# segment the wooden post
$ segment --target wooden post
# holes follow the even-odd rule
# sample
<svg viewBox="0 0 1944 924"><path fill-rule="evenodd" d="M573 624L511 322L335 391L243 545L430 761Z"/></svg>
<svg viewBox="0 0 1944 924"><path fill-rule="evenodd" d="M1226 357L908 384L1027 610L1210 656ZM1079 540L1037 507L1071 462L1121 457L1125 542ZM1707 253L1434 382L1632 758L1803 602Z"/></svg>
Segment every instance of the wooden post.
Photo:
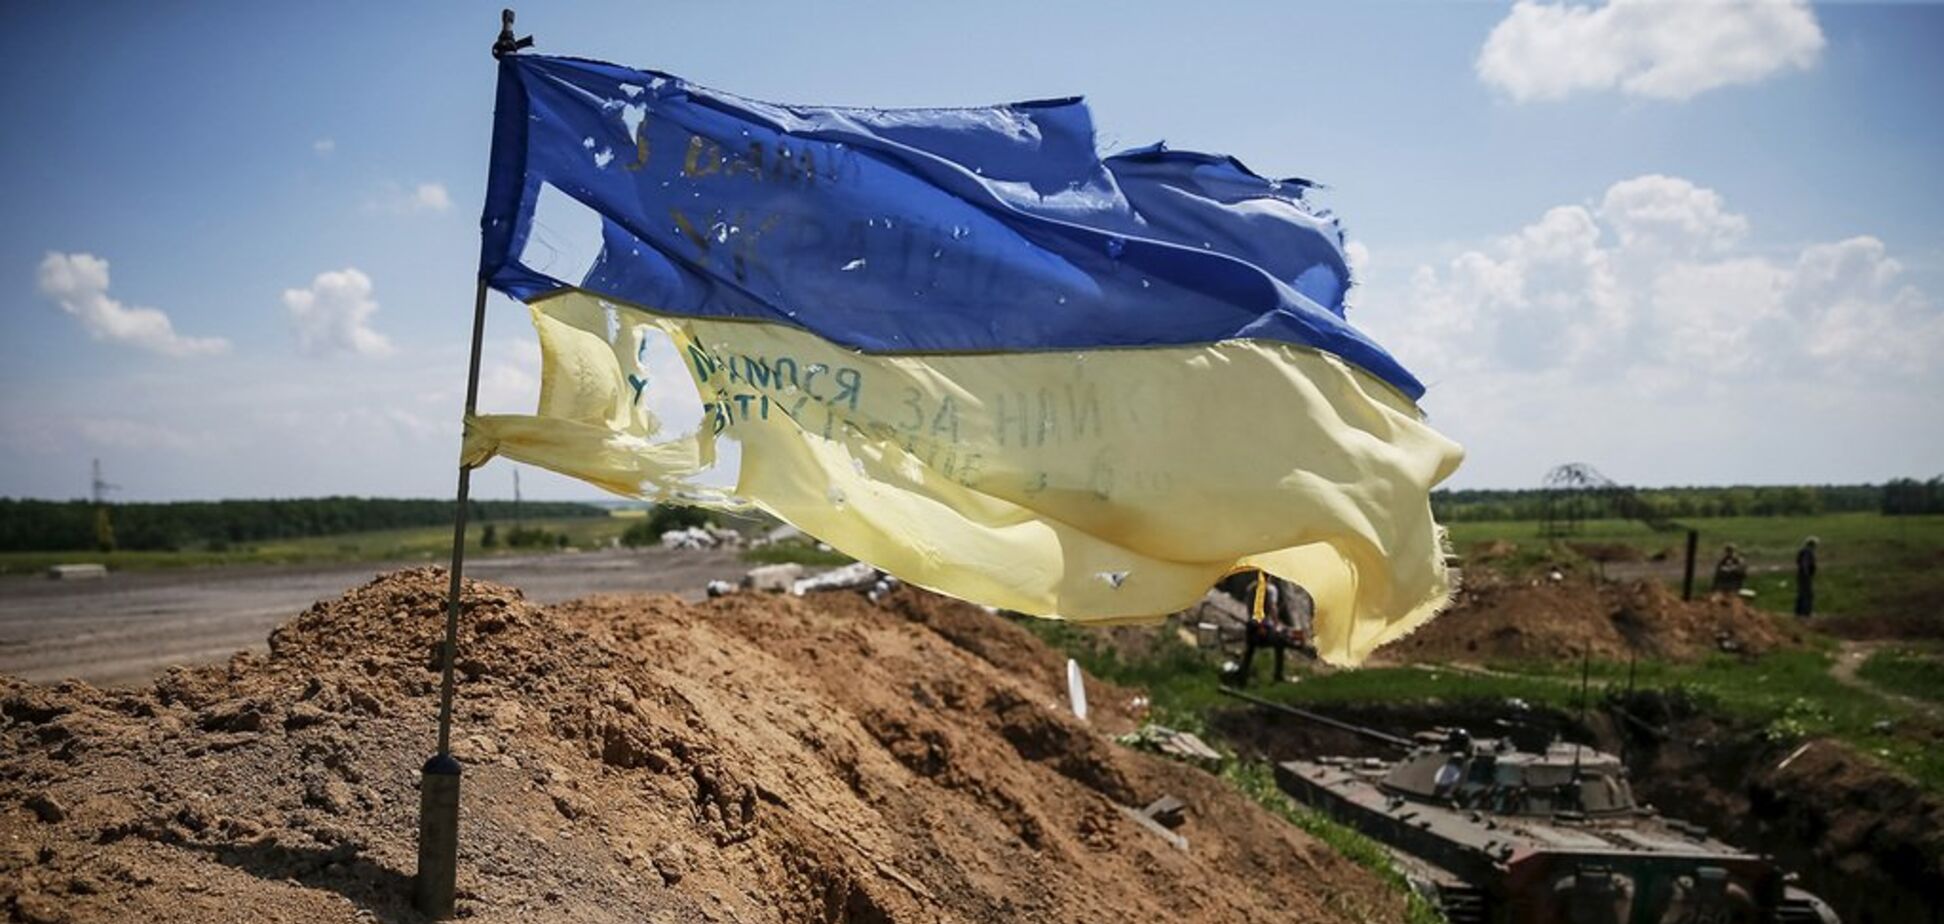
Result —
<svg viewBox="0 0 1944 924"><path fill-rule="evenodd" d="M1690 528L1687 532L1685 567L1682 599L1689 602L1693 599L1698 543L1698 531Z"/></svg>

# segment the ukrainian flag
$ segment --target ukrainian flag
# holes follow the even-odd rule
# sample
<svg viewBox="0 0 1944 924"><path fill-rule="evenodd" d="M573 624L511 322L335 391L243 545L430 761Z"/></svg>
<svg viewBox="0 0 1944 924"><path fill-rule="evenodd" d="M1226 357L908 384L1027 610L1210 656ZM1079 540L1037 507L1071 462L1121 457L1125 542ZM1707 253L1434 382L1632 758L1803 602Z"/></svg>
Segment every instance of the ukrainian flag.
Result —
<svg viewBox="0 0 1944 924"><path fill-rule="evenodd" d="M464 464L502 455L586 480L623 496L720 506L753 505L909 582L985 605L1097 624L1136 621L1188 607L1231 569L1257 566L1305 585L1317 601L1316 643L1325 659L1350 664L1435 615L1451 590L1427 492L1456 468L1462 450L1423 423L1418 380L1343 317L1349 277L1336 220L1304 201L1309 182L1260 178L1234 159L1153 147L1099 157L1088 110L1077 98L964 109L885 110L780 105L744 99L662 74L573 59L513 55L502 62L480 272L492 286L528 304L544 351L537 413L469 418ZM578 285L550 278L519 261L545 184L601 215L603 253ZM678 346L706 410L694 431L665 437L647 409L646 343L664 334ZM742 446L733 489L705 486L723 438Z"/></svg>

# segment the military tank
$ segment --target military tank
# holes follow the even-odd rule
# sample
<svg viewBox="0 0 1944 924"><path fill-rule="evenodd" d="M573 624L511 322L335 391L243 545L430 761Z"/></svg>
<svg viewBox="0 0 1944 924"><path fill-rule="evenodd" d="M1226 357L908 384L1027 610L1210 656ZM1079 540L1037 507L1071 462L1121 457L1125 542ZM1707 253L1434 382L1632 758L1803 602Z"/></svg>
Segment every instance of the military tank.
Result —
<svg viewBox="0 0 1944 924"><path fill-rule="evenodd" d="M1505 739L1474 737L1461 729L1438 729L1405 739L1225 688L1224 692L1269 709L1357 734L1403 752L1402 759L1327 757L1276 764L1275 779L1288 795L1385 845L1414 886L1431 896L1452 924L1837 924L1838 918L1821 899L1793 885L1769 859L1719 842L1698 826L1670 818L1636 802L1619 757L1576 744L1554 743L1543 752L1521 751Z"/></svg>

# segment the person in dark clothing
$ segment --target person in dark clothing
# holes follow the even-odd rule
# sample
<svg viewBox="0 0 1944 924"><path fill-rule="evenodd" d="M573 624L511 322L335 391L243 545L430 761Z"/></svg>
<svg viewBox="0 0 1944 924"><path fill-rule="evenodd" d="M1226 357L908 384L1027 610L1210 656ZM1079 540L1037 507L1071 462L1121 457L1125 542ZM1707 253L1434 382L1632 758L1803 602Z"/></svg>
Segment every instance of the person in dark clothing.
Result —
<svg viewBox="0 0 1944 924"><path fill-rule="evenodd" d="M1796 574L1797 592L1794 612L1797 617L1806 619L1812 615L1814 600L1813 582L1817 569L1817 550L1819 542L1815 536L1808 537L1799 550L1796 559Z"/></svg>
<svg viewBox="0 0 1944 924"><path fill-rule="evenodd" d="M1747 564L1735 545L1731 543L1725 546L1723 554L1715 569L1712 588L1715 593L1739 594L1745 582L1747 574Z"/></svg>
<svg viewBox="0 0 1944 924"><path fill-rule="evenodd" d="M1272 578L1257 569L1231 574L1217 585L1219 589L1254 612L1258 581L1267 580L1268 584L1263 589L1263 620L1249 619L1245 626L1243 654L1235 681L1236 686L1246 686L1252 674L1253 657L1258 647L1270 647L1273 651L1274 672L1271 682L1280 682L1286 679L1285 652L1290 647L1301 645L1306 636L1308 623L1313 613L1313 603L1307 591L1286 581Z"/></svg>

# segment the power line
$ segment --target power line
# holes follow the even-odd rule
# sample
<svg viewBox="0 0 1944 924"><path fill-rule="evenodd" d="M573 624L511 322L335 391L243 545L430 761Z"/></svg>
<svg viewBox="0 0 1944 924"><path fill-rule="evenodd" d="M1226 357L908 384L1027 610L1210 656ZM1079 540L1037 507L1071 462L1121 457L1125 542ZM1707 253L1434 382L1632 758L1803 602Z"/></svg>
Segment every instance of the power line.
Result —
<svg viewBox="0 0 1944 924"><path fill-rule="evenodd" d="M107 482L103 478L100 459L96 458L92 461L91 495L93 502L97 507L105 504L107 491L121 490L121 486Z"/></svg>

